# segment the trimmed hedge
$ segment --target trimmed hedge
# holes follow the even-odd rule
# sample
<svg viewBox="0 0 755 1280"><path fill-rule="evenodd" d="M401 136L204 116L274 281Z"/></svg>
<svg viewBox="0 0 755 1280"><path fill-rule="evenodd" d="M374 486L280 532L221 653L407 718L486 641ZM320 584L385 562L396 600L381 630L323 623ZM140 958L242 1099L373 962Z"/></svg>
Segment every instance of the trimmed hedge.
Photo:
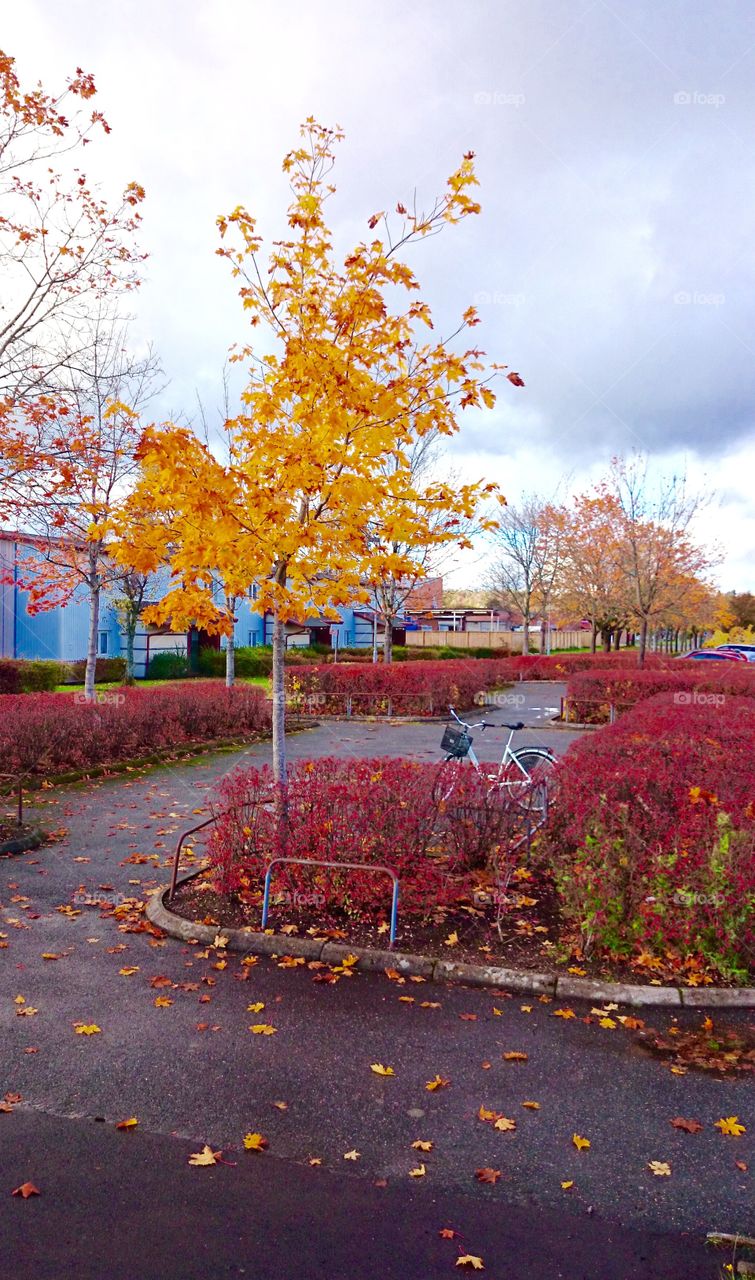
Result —
<svg viewBox="0 0 755 1280"><path fill-rule="evenodd" d="M243 679L269 676L272 669L272 649L265 647L256 647L240 646L235 648L235 675ZM199 654L198 667L200 675L212 677L224 677L226 666L226 650L211 648L201 648Z"/></svg>
<svg viewBox="0 0 755 1280"><path fill-rule="evenodd" d="M727 696L724 702L677 703L672 693L660 693L639 704L612 725L571 745L560 767L558 800L536 856L554 877L565 919L581 932L583 948L630 959L642 952L683 969L686 958L701 958L711 970L733 980L748 982L755 963L755 702L751 697Z"/></svg>
<svg viewBox="0 0 755 1280"><path fill-rule="evenodd" d="M196 681L185 687L173 686L162 689L129 688L101 694L96 703L83 702L83 695L45 693L6 697L0 717L0 756L3 774L39 778L97 766L105 766L149 754L161 749L271 730L271 706L260 690L244 685L229 690L214 683Z"/></svg>
<svg viewBox="0 0 755 1280"><path fill-rule="evenodd" d="M755 697L755 668L731 664L704 664L691 661L678 664L673 669L593 670L571 674L567 684L569 718L582 723L605 723L609 720L611 704L618 711L623 711L648 698L662 692L675 694L680 706L688 701L705 703L729 696Z"/></svg>
<svg viewBox="0 0 755 1280"><path fill-rule="evenodd" d="M95 682L100 683L117 683L122 681L126 675L127 663L125 657L97 657L95 665ZM86 667L86 660L82 659L74 662L63 664L64 670L63 683L84 684Z"/></svg>
<svg viewBox="0 0 755 1280"><path fill-rule="evenodd" d="M64 680L64 664L52 661L0 659L0 694L14 694L41 691L51 691Z"/></svg>
<svg viewBox="0 0 755 1280"><path fill-rule="evenodd" d="M286 674L287 698L292 709L323 715L364 714L429 716L444 714L450 704L460 708L469 708L481 699L479 695L497 684L496 665L471 659L452 663L430 662L405 664L331 665L303 668Z"/></svg>

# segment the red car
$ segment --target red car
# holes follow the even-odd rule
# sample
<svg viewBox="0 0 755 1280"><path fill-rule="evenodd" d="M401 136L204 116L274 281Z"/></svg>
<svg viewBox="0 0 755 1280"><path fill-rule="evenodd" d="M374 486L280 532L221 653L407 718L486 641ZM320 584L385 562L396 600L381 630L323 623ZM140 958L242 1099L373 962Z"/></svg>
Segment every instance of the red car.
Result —
<svg viewBox="0 0 755 1280"><path fill-rule="evenodd" d="M748 659L744 653L731 649L696 649L676 656L686 661L690 659L697 660L720 661L737 661L747 663Z"/></svg>

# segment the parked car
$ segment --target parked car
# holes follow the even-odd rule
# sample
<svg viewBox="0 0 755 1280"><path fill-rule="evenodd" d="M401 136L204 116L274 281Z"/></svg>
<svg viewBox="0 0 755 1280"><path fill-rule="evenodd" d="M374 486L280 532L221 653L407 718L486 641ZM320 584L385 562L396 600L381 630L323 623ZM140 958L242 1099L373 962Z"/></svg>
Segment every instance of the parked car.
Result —
<svg viewBox="0 0 755 1280"><path fill-rule="evenodd" d="M734 650L718 649L696 649L676 656L684 660L695 659L693 660L722 661L737 661L746 663L749 660L745 654Z"/></svg>
<svg viewBox="0 0 755 1280"><path fill-rule="evenodd" d="M734 644L725 644L717 647L721 652L733 652L742 654L750 662L755 662L755 645L732 643Z"/></svg>

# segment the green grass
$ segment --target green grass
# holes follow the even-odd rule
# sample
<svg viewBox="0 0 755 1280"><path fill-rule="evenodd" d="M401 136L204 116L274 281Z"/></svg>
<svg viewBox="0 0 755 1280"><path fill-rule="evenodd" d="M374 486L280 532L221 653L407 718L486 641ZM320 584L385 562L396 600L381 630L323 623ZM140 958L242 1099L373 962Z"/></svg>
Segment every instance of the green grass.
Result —
<svg viewBox="0 0 755 1280"><path fill-rule="evenodd" d="M191 680L184 679L170 680L138 679L133 687L140 688L148 687L155 688L170 686L191 684ZM236 683L255 686L270 691L271 687L270 677L260 677L237 678ZM55 687L55 692L75 694L83 691L83 685L60 684ZM111 682L97 682L95 686L96 690L105 691L122 687L119 681ZM223 683L223 677L200 676L199 679L204 680L212 679L219 683Z"/></svg>

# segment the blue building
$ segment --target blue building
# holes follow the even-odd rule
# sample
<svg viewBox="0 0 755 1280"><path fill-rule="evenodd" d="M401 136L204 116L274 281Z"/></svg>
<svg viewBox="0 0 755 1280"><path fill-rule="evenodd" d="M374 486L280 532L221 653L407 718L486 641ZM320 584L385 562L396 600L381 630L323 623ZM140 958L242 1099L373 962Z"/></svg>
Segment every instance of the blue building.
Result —
<svg viewBox="0 0 755 1280"><path fill-rule="evenodd" d="M20 535L0 531L0 657L76 661L86 658L89 623L87 588L77 588L68 604L31 613L28 608L28 594L19 584L19 566L31 544ZM332 647L372 647L375 629L378 644L382 644L384 625L368 604L339 608L340 623L320 617L287 624L288 646L316 643ZM134 675L143 678L155 653L167 651L186 655L201 646L225 648L225 637L212 636L193 627L189 632L177 632L166 626L154 626L139 622L134 639ZM272 644L273 617L268 612L263 616L253 608L258 588L252 587L247 596L237 604L234 640L237 647L254 647ZM99 657L125 656L126 641L115 598L103 592L99 622L97 648ZM152 576L144 606L155 603L167 589L168 575L164 570ZM394 629L394 641L400 642L404 635Z"/></svg>

